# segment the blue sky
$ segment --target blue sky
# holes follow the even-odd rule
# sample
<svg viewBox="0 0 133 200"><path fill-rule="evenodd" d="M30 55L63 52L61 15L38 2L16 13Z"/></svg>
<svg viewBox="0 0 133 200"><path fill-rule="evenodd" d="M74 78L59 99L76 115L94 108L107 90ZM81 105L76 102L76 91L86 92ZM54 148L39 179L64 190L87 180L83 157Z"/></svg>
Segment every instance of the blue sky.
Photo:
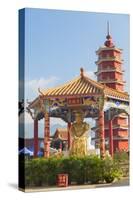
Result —
<svg viewBox="0 0 133 200"><path fill-rule="evenodd" d="M97 68L95 64L97 57L95 52L99 47L103 45L106 39L107 31L107 20L110 24L110 33L116 46L123 49L123 53L125 74L124 79L127 81L126 88L129 92L129 15L125 14L117 14L95 13L71 11L64 11L40 9L33 9L27 8L25 12L25 73L26 83L25 98L30 101L37 97L38 93L38 88L44 89L58 85L70 80L74 78L79 75L80 71L80 67L83 67L91 78L95 78L93 72L95 72ZM26 136L33 136L33 121L27 113L26 118L26 122L28 125L26 128ZM53 118L55 119L51 119L51 126L61 125L66 127L66 124L61 120ZM39 130L39 135L42 136L43 134L43 126ZM94 122L90 120L91 126ZM41 123L42 119L39 123Z"/></svg>
<svg viewBox="0 0 133 200"><path fill-rule="evenodd" d="M96 71L96 67L95 62L97 59L95 52L99 47L103 45L106 38L107 30L107 20L110 24L110 33L116 46L123 49L124 66L122 67L126 70L124 79L127 81L126 90L129 86L129 15L125 14L107 14L71 11L48 10L46 9L32 9L28 8L26 11L26 21L25 25L26 29L25 35L26 49L26 75L27 87L26 98L30 99L34 98L37 94L37 88L40 87L40 88L44 87L45 88L54 86L65 82L72 79L74 77L79 74L79 70L81 66L89 73L93 79L93 72Z"/></svg>

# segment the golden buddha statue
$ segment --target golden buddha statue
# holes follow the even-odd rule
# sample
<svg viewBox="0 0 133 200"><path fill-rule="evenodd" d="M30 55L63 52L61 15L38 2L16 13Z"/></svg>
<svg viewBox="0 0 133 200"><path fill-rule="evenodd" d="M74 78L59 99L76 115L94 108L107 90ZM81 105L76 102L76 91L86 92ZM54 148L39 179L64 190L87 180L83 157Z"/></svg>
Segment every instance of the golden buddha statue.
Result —
<svg viewBox="0 0 133 200"><path fill-rule="evenodd" d="M84 116L83 112L82 111L78 111L77 113L76 111L75 117L75 121L72 125L70 131L70 132L72 139L72 144L70 150L70 155L75 156L83 156L87 155L87 133L89 129L89 124L88 124L85 122L83 122Z"/></svg>

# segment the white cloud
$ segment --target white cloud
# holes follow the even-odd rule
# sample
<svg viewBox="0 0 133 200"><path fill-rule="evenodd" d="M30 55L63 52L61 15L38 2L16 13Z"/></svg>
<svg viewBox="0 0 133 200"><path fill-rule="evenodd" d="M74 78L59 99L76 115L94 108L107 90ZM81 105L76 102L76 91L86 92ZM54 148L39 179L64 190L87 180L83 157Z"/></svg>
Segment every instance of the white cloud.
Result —
<svg viewBox="0 0 133 200"><path fill-rule="evenodd" d="M33 120L29 113L25 112L25 122L28 123L33 123Z"/></svg>
<svg viewBox="0 0 133 200"><path fill-rule="evenodd" d="M60 124L62 126L66 126L66 122L59 118L52 118L51 116L50 121L51 126L58 124Z"/></svg>
<svg viewBox="0 0 133 200"><path fill-rule="evenodd" d="M33 80L26 81L26 98L29 99L30 99L37 96L38 94L38 88L43 89L47 89L47 88L55 86L56 82L60 79L56 78L58 77L52 76L48 78L33 79Z"/></svg>
<svg viewBox="0 0 133 200"><path fill-rule="evenodd" d="M90 78L93 80L97 80L97 78L95 74L94 75L94 71L85 71L85 73L88 77L89 75L89 79Z"/></svg>
<svg viewBox="0 0 133 200"><path fill-rule="evenodd" d="M58 124L62 126L66 126L66 122L64 121L60 118L55 118L51 117L50 120L50 126L58 125ZM41 122L39 123L44 123L44 119L43 119L39 121Z"/></svg>
<svg viewBox="0 0 133 200"><path fill-rule="evenodd" d="M95 126L95 120L92 118L85 118L84 121L88 123L90 125L90 129L91 128Z"/></svg>
<svg viewBox="0 0 133 200"><path fill-rule="evenodd" d="M26 112L23 113L19 116L19 123L22 124L24 123L24 119L25 119L25 122L27 124L33 123L33 119L31 118L30 114ZM25 116L24 116L25 115ZM24 118L25 117L25 118Z"/></svg>

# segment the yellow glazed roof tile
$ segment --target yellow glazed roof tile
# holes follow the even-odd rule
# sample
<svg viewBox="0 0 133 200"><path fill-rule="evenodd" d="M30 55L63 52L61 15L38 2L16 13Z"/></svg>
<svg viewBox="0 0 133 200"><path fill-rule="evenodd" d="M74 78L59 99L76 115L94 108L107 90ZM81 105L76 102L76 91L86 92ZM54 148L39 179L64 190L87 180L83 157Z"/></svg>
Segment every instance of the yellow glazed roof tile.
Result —
<svg viewBox="0 0 133 200"><path fill-rule="evenodd" d="M127 93L118 91L114 89L110 88L95 81L91 79L87 76L83 74L78 77L64 84L57 87L52 88L45 90L41 90L41 94L42 94L47 97L54 96L60 97L61 96L71 96L93 94L91 95L98 94L102 94L102 92L107 96L121 99L125 100L129 100L129 96Z"/></svg>

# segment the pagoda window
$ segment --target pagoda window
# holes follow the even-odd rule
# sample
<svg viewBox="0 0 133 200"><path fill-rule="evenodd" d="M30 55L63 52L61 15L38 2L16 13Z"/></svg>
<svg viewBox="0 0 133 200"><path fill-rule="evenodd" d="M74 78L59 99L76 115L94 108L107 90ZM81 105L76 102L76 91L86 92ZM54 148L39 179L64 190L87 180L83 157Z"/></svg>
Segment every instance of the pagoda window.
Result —
<svg viewBox="0 0 133 200"><path fill-rule="evenodd" d="M110 76L111 79L114 79L115 78L115 74L113 73L111 73Z"/></svg>
<svg viewBox="0 0 133 200"><path fill-rule="evenodd" d="M108 70L112 69L112 66L108 65L106 69L108 69Z"/></svg>
<svg viewBox="0 0 133 200"><path fill-rule="evenodd" d="M105 80L108 79L106 80L110 80L110 76L106 76Z"/></svg>
<svg viewBox="0 0 133 200"><path fill-rule="evenodd" d="M110 58L110 54L109 53L105 55L107 56L105 57Z"/></svg>

